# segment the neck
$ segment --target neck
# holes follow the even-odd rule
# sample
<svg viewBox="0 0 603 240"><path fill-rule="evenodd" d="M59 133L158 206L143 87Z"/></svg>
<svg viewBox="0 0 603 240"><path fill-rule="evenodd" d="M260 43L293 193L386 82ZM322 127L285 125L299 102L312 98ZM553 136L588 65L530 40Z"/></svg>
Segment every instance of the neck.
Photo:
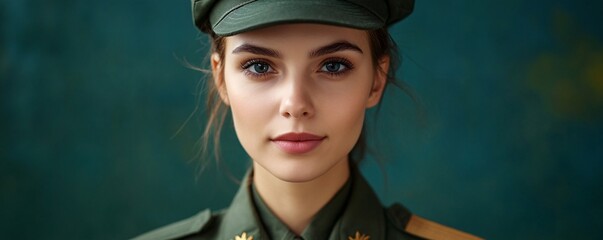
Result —
<svg viewBox="0 0 603 240"><path fill-rule="evenodd" d="M310 223L314 215L333 197L349 178L349 165L348 160L342 160L322 175L312 180L305 182L287 182L276 177L260 165L254 162L254 175L253 179L256 190L270 210L292 231L299 236Z"/></svg>

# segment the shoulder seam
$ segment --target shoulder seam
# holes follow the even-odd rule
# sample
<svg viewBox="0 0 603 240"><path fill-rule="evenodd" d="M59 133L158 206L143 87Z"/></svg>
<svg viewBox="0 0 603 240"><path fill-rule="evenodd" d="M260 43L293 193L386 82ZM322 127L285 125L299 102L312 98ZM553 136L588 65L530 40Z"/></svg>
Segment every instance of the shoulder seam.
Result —
<svg viewBox="0 0 603 240"><path fill-rule="evenodd" d="M137 237L133 238L133 240L156 239L172 239L188 235L197 232L201 231L207 224L211 219L211 211L207 209L193 216L151 231Z"/></svg>
<svg viewBox="0 0 603 240"><path fill-rule="evenodd" d="M212 216L211 211L208 209L207 209L194 216L194 220L191 224L190 227L190 231L201 231L207 224L211 218Z"/></svg>
<svg viewBox="0 0 603 240"><path fill-rule="evenodd" d="M400 231L405 231L405 227L409 220L411 215L410 211L400 204L397 203L392 205L386 209L387 217L392 225Z"/></svg>

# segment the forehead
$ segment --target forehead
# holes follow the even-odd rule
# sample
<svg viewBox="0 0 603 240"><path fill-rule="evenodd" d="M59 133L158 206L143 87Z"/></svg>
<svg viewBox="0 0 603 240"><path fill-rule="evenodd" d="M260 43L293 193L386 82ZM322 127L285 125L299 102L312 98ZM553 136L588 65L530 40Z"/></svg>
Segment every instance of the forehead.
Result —
<svg viewBox="0 0 603 240"><path fill-rule="evenodd" d="M304 49L311 49L332 43L338 41L346 41L354 44L360 47L365 52L369 52L369 40L367 30L362 30L338 26L319 24L301 24L283 24L265 28L250 31L227 37L226 38L226 52L229 53L234 48L243 44L255 44L273 48L286 50L291 49L299 50Z"/></svg>

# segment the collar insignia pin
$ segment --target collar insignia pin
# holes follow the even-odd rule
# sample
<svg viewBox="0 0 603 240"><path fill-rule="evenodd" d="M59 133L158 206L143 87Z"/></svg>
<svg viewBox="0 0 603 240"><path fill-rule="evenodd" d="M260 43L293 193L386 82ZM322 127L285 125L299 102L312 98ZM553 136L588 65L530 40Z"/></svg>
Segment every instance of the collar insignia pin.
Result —
<svg viewBox="0 0 603 240"><path fill-rule="evenodd" d="M363 234L362 234L358 231L357 230L354 237L351 236L347 238L349 239L347 240L369 240L370 238L371 237Z"/></svg>
<svg viewBox="0 0 603 240"><path fill-rule="evenodd" d="M245 232L244 232L240 235L242 236L235 236L235 240L253 240L253 236L251 236L247 237L247 233Z"/></svg>

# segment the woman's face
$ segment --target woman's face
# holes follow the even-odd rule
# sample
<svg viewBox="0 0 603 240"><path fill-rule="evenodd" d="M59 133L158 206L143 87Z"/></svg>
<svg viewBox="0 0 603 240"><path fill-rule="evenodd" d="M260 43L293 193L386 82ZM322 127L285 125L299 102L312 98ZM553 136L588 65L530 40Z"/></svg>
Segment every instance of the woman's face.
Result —
<svg viewBox="0 0 603 240"><path fill-rule="evenodd" d="M319 24L284 24L230 36L225 39L225 54L221 57L217 54L212 55L212 64L217 85L224 101L230 107L237 136L246 151L254 161L254 166L263 168L279 179L290 182L303 182L315 179L332 170L336 166L347 166L348 155L360 136L366 109L378 103L387 77L373 66L367 31ZM382 59L379 64L387 71L388 59ZM223 67L223 75L218 74L219 65Z"/></svg>

